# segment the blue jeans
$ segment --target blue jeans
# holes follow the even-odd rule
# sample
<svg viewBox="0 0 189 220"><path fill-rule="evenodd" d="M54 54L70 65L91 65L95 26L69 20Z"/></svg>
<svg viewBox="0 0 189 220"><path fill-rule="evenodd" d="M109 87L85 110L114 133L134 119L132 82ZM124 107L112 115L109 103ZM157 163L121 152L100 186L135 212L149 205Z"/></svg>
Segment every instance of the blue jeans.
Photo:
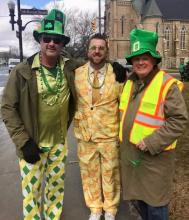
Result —
<svg viewBox="0 0 189 220"><path fill-rule="evenodd" d="M168 205L164 206L156 207L151 206L142 201L138 200L138 205L140 212L140 214L143 220L168 220L169 218L168 209Z"/></svg>

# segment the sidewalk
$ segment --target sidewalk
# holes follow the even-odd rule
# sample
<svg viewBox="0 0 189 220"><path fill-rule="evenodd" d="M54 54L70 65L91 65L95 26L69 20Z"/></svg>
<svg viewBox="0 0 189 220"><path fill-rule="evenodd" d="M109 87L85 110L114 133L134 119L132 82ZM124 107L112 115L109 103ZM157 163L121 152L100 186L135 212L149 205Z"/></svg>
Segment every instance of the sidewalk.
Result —
<svg viewBox="0 0 189 220"><path fill-rule="evenodd" d="M0 187L0 205L1 209L0 216L0 220L22 220L22 198L20 181L20 177L17 158L16 158L14 145L9 137L6 129L0 118L0 132L1 136L0 141L0 180L1 178ZM69 153L66 168L65 194L64 204L63 208L63 212L61 220L88 220L89 214L89 210L86 208L83 196L79 168L77 160L76 151L76 141L71 131L69 131L68 137L69 149ZM133 207L129 207L127 203L121 202L117 216L117 220L141 220L137 216L136 211Z"/></svg>

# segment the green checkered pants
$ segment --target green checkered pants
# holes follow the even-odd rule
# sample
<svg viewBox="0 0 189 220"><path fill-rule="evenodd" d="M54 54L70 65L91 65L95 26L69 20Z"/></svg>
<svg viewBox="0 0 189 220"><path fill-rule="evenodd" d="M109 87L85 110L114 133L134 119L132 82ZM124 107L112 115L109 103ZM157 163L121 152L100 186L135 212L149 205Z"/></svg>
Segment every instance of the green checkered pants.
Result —
<svg viewBox="0 0 189 220"><path fill-rule="evenodd" d="M64 194L64 189L65 167L65 163L67 156L67 145L58 144L51 148L46 152L41 155L41 160L34 165L29 163L22 159L19 162L21 172L22 180L23 205L23 210L24 220L41 220L41 212L43 209L43 216L45 220L59 220L62 211ZM43 193L42 186L43 184L44 186L44 197L43 208L41 198L43 198L42 191ZM44 184L43 183L43 177L45 180Z"/></svg>

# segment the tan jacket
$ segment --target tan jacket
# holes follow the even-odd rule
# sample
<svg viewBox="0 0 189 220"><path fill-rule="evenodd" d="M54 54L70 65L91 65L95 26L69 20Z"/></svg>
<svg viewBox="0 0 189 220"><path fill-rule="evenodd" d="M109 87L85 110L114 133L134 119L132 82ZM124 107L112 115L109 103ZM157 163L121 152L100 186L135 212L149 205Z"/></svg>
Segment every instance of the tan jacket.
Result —
<svg viewBox="0 0 189 220"><path fill-rule="evenodd" d="M130 132L132 128L136 113L146 88L150 82L150 80L145 86L143 90L138 92L135 98L131 99L129 103L127 115L124 122L123 129L123 141L120 145L122 186L123 192L123 198L126 200L141 200L152 206L162 206L169 203L171 196L171 187L174 171L175 150L163 151L165 146L169 145L182 134L187 124L187 120L188 116L186 107L182 95L177 86L178 85L173 84L167 94L164 105L164 111L166 123L150 135L144 139L146 146L147 144L148 151L142 154L129 140ZM139 167L133 167L130 161L133 160L141 160ZM136 91L137 81L133 79L134 86L133 93Z"/></svg>
<svg viewBox="0 0 189 220"><path fill-rule="evenodd" d="M90 85L88 79L88 63L83 66L79 68L75 71L75 85L77 98L77 102L76 111L74 119L74 130L76 138L85 141L101 142L105 142L116 141L118 138L119 123L118 108L119 95L120 95L122 89L122 85L115 81L115 76L113 72L112 66L108 63L105 79L105 83L102 92L101 99L96 103L92 106L92 99L90 91L89 93Z"/></svg>

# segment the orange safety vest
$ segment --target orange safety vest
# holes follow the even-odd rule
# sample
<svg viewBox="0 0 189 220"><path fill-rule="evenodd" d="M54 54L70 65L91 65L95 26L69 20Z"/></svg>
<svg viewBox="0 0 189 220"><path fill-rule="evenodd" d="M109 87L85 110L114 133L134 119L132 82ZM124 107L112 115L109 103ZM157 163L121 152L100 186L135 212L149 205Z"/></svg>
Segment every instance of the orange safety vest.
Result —
<svg viewBox="0 0 189 220"><path fill-rule="evenodd" d="M176 79L172 77L168 74L163 71L159 71L152 80L145 90L142 98L137 112L135 118L132 129L131 130L129 139L131 143L136 144L147 136L153 133L154 130L159 128L163 125L165 121L164 112L164 104L167 93L174 82L177 84L180 90L184 89L183 88L183 83ZM133 81L128 80L124 87L123 92L121 96L119 108L121 116L119 136L120 141L122 141L123 133L123 126L127 112L128 105L130 101L132 88L133 86ZM169 146L165 147L165 150L175 149L177 140Z"/></svg>

